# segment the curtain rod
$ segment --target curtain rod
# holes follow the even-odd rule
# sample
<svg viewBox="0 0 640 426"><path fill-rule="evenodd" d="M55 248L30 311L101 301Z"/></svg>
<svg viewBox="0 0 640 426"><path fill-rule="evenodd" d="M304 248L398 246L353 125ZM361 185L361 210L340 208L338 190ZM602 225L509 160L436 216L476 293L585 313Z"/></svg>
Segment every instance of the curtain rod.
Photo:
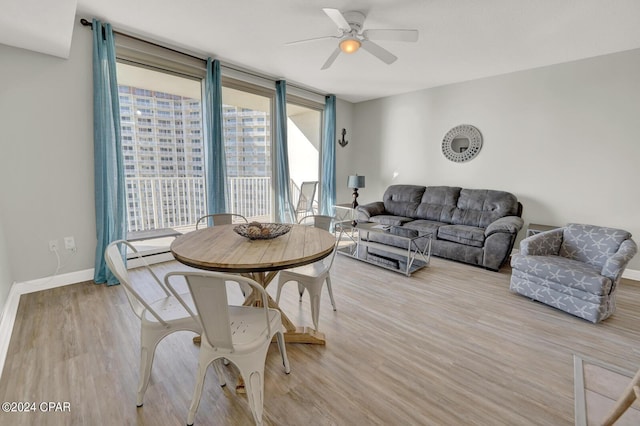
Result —
<svg viewBox="0 0 640 426"><path fill-rule="evenodd" d="M200 57L192 54L159 44L156 42L141 38L115 30L113 30L114 33L120 35L139 41L146 43L181 54L195 59L204 61L206 62L207 58ZM234 67L220 61L221 67L246 74L251 76L268 80L273 82L278 81L274 78L270 77L243 69ZM326 95L328 94L319 92L287 82L287 85L297 89L306 91L322 97L328 96ZM84 26L89 27L93 30L93 23L82 17L79 22Z"/></svg>

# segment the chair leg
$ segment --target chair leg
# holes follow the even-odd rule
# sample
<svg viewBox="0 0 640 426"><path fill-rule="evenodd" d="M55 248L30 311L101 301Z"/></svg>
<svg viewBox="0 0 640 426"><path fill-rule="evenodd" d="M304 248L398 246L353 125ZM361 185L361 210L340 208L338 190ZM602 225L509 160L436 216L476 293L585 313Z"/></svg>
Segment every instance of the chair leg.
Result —
<svg viewBox="0 0 640 426"><path fill-rule="evenodd" d="M144 394L145 394L148 386L156 348L158 343L164 336L159 336L154 333L146 332L141 331L140 371L139 383L137 393L137 400L136 405L140 408L143 404Z"/></svg>
<svg viewBox="0 0 640 426"><path fill-rule="evenodd" d="M299 281L298 283L299 301L300 302L302 302L302 297L304 293L305 288L304 287Z"/></svg>
<svg viewBox="0 0 640 426"><path fill-rule="evenodd" d="M249 405L255 421L257 425L262 425L263 407L264 403L263 398L264 387L263 376L263 368L262 371L258 370L255 370L250 373L245 381L245 386L247 393Z"/></svg>
<svg viewBox="0 0 640 426"><path fill-rule="evenodd" d="M312 319L314 326L315 330L318 331L319 313L320 308L321 292L320 293L321 287L319 290L316 285L312 285L307 288L309 294L311 310Z"/></svg>
<svg viewBox="0 0 640 426"><path fill-rule="evenodd" d="M189 411L187 421L187 425L191 426L194 422L195 417L200 401L207 369L209 364L209 360L207 356L203 356L207 351L203 352L201 347L201 356L199 357L197 379L195 386Z"/></svg>
<svg viewBox="0 0 640 426"><path fill-rule="evenodd" d="M222 387L226 386L226 381L220 364L222 363L222 364L226 365L228 364L228 360L225 359L221 360L214 360L213 365L217 375L219 384ZM226 361L227 364L223 363Z"/></svg>
<svg viewBox="0 0 640 426"><path fill-rule="evenodd" d="M334 311L338 311L337 310L333 294L332 289L331 280L330 275L327 275L326 279L328 292L330 297L331 303Z"/></svg>
<svg viewBox="0 0 640 426"><path fill-rule="evenodd" d="M283 362L283 365L285 369L285 373L288 374L290 373L290 367L285 345L284 336L282 332L277 332L276 334L278 346L280 351Z"/></svg>

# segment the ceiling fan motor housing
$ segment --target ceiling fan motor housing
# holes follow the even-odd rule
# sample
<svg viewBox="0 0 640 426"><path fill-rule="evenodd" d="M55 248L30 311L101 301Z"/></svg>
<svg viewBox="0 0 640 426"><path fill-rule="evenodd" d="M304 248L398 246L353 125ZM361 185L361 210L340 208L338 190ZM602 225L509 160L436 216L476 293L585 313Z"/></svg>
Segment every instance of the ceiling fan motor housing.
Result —
<svg viewBox="0 0 640 426"><path fill-rule="evenodd" d="M343 15L345 19L349 24L352 29L357 33L360 33L366 16L362 13L357 11L350 11L348 12L344 12Z"/></svg>

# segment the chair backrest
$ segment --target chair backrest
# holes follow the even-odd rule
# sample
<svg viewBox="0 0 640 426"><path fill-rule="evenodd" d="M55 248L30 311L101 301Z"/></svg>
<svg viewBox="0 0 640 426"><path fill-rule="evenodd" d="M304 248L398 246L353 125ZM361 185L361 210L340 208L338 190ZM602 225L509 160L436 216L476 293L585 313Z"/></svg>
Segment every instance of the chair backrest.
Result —
<svg viewBox="0 0 640 426"><path fill-rule="evenodd" d="M338 235L336 238L336 242L334 246L334 250L333 251L329 257L329 261L327 266L327 270L330 270L331 268L340 244L342 238L343 232L343 227L341 226L337 226L336 229L338 231Z"/></svg>
<svg viewBox="0 0 640 426"><path fill-rule="evenodd" d="M129 302L132 309L137 316L141 319L145 309L151 313L158 321L164 325L168 325L140 294L133 286L129 276L125 262L125 254L122 250L126 247L129 250L137 257L158 286L162 289L166 296L170 296L170 293L161 281L144 260L140 254L133 245L124 240L120 240L112 242L108 245L105 251L105 260L109 268L118 279L125 290Z"/></svg>
<svg viewBox="0 0 640 426"><path fill-rule="evenodd" d="M322 215L307 215L300 220L298 224L313 226L327 231L332 232L335 219L334 217ZM333 251L331 255L321 261L326 266L326 270L329 270L332 266L337 250L343 234L343 227L336 225L336 230L338 233Z"/></svg>
<svg viewBox="0 0 640 426"><path fill-rule="evenodd" d="M563 228L563 239L560 248L560 256L569 258L583 262L602 268L608 259L617 252L622 242L632 237L629 232L619 229L603 227L591 225L570 223Z"/></svg>
<svg viewBox="0 0 640 426"><path fill-rule="evenodd" d="M298 223L304 225L309 225L331 232L333 223L335 219L334 217L323 215L307 215L300 219Z"/></svg>
<svg viewBox="0 0 640 426"><path fill-rule="evenodd" d="M263 309L265 313L266 329L268 333L266 338L271 339L271 325L269 320L267 295L263 287L253 280L241 276L216 272L196 271L192 272L171 272L165 276L165 283L168 288L195 320L199 322L204 331L203 335L212 347L230 351L234 350L232 338L234 325L230 322L229 308L226 285L225 281L234 281L248 284L261 295L263 307L259 308L245 308L249 309ZM197 312L193 312L176 290L171 279L176 276L184 277L194 302Z"/></svg>
<svg viewBox="0 0 640 426"><path fill-rule="evenodd" d="M297 204L296 209L296 213L305 212L313 212L313 203L315 196L318 181L307 181L302 183L300 189L300 193Z"/></svg>
<svg viewBox="0 0 640 426"><path fill-rule="evenodd" d="M206 227L218 225L223 225L235 223L248 223L247 219L243 216L238 214L228 213L223 213L219 214L212 214L203 216L199 218L196 224L196 231L201 227L206 225Z"/></svg>

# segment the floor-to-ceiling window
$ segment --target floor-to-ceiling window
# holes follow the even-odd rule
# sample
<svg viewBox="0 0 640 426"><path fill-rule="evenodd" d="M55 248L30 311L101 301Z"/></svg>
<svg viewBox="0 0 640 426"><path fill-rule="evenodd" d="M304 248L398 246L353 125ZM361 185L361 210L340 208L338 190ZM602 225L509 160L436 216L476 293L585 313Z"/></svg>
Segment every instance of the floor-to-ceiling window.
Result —
<svg viewBox="0 0 640 426"><path fill-rule="evenodd" d="M117 69L127 200L127 220L129 232L167 228L188 229L194 225L198 218L206 214L204 172L203 131L202 120L201 81L126 64L118 63Z"/></svg>
<svg viewBox="0 0 640 426"><path fill-rule="evenodd" d="M223 122L229 190L230 212L243 215L249 220L267 222L273 220L272 165L272 133L271 128L273 91L245 84L240 85L223 78Z"/></svg>
<svg viewBox="0 0 640 426"><path fill-rule="evenodd" d="M287 125L289 168L291 183L291 194L292 202L296 203L299 198L302 182L319 181L319 158L321 142L322 106L305 101L287 102ZM318 193L316 192L314 199L314 211L317 212Z"/></svg>

